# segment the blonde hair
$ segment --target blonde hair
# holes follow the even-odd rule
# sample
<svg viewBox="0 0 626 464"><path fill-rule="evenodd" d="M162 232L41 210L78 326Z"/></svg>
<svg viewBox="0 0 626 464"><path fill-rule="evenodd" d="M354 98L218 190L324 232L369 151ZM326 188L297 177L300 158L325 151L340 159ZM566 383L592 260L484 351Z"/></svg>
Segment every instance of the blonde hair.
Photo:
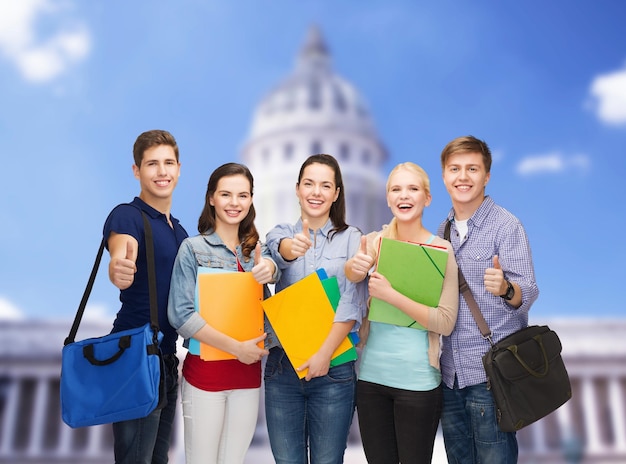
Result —
<svg viewBox="0 0 626 464"><path fill-rule="evenodd" d="M418 165L412 162L404 162L395 166L390 173L387 180L386 187L386 191L389 192L391 179L393 175L397 172L401 170L405 170L417 175L420 179L422 181L422 185L427 194L430 194L430 181L428 176L424 169Z"/></svg>
<svg viewBox="0 0 626 464"><path fill-rule="evenodd" d="M391 171L387 179L386 186L386 192L389 193L391 179L395 173L404 170L417 175L422 182L422 186L425 192L430 196L430 180L425 170L418 165L412 162L404 162L395 166ZM390 238L397 238L397 219L393 217L387 227L384 227L380 236Z"/></svg>

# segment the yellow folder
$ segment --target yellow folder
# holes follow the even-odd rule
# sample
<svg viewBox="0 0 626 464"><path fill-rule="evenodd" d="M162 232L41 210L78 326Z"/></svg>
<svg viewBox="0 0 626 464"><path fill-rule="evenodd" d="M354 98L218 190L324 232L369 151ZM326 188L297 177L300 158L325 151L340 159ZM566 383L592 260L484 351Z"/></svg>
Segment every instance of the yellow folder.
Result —
<svg viewBox="0 0 626 464"><path fill-rule="evenodd" d="M256 338L264 333L262 300L263 296L263 288L254 278L250 272L222 272L208 271L209 268L199 268L197 280L197 298L198 310L207 323L216 329L240 341ZM207 344L199 343L201 359L208 361L216 360L237 359L234 355L225 352ZM263 341L257 345L263 348Z"/></svg>
<svg viewBox="0 0 626 464"><path fill-rule="evenodd" d="M318 274L315 272L284 289L273 296L261 302L264 310L278 338L294 369L306 362L313 354L317 352L328 335L333 323L335 313ZM333 354L333 359L351 349L353 345L347 336ZM297 372L299 378L304 378L307 373L306 369L301 372Z"/></svg>
<svg viewBox="0 0 626 464"><path fill-rule="evenodd" d="M448 258L448 249L439 246L400 241L387 238L382 238L380 245L376 271L385 276L395 290L415 301L431 307L438 307ZM372 321L380 322L418 329L425 329L422 325L418 323L396 307L376 298L371 298L368 319Z"/></svg>

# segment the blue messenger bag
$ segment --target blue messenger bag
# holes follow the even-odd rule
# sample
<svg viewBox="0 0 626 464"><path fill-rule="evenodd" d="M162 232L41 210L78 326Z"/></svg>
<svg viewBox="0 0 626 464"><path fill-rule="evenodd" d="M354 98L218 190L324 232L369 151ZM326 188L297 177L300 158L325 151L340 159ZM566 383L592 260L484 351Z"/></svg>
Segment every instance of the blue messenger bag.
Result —
<svg viewBox="0 0 626 464"><path fill-rule="evenodd" d="M166 405L165 372L160 346L163 334L159 331L153 242L151 229L148 219L142 211L145 232L149 282L151 322L139 327L98 337L75 341L77 331L100 264L105 244L102 240L90 277L69 335L65 340L62 355L60 390L62 418L65 423L73 428L110 423L141 418Z"/></svg>

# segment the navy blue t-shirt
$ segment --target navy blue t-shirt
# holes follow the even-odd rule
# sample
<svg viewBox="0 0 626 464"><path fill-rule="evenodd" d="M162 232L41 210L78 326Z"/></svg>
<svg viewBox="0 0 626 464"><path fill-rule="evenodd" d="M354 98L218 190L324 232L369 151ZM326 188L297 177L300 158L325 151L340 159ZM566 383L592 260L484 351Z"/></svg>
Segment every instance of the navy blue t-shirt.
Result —
<svg viewBox="0 0 626 464"><path fill-rule="evenodd" d="M132 235L137 241L139 246L136 264L137 269L133 284L127 289L120 291L120 300L122 304L114 322L112 333L141 326L150 321L149 292L145 241L143 220L140 209L146 213L151 224L153 236L157 287L157 297L160 329L164 336L161 345L162 353L167 354L175 353L176 347L177 333L169 323L167 315L167 306L172 269L180 244L189 235L174 217L170 216L173 228L168 223L165 215L150 206L136 196L131 204L120 204L112 210L105 223L103 233L107 240L111 232Z"/></svg>

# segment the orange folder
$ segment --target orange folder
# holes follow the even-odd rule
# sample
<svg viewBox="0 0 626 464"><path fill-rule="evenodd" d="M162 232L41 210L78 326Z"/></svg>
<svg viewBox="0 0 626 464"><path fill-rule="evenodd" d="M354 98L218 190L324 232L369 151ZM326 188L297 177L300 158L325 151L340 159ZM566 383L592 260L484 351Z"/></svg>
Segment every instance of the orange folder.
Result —
<svg viewBox="0 0 626 464"><path fill-rule="evenodd" d="M256 338L264 333L262 300L263 296L263 288L254 278L250 272L205 272L198 272L197 283L197 296L199 312L206 322L216 329L240 341ZM207 361L217 360L236 359L235 356L209 345L200 342L200 358ZM258 346L262 348L264 342L259 342Z"/></svg>
<svg viewBox="0 0 626 464"><path fill-rule="evenodd" d="M263 308L294 369L300 366L317 352L329 333L334 320L335 313L317 273L315 272L277 293L273 296L261 302ZM333 354L333 359L351 349L353 345L347 336ZM301 372L296 371L300 379L307 375L306 369Z"/></svg>

